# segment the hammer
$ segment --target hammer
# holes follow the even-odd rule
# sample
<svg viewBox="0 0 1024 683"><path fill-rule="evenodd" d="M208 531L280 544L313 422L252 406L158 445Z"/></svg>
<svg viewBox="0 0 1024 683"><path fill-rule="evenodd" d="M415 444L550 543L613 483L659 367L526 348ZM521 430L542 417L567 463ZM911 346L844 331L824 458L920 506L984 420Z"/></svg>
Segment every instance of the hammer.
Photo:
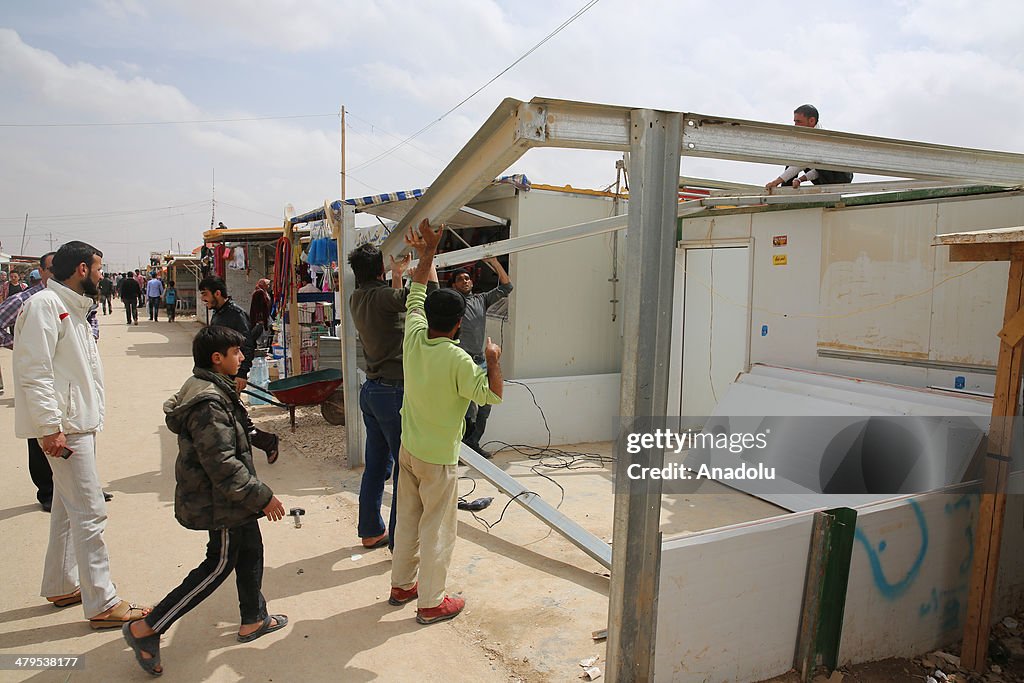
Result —
<svg viewBox="0 0 1024 683"><path fill-rule="evenodd" d="M301 528L302 525L301 520L301 516L305 514L305 509L297 507L295 508L291 508L289 515L293 517L295 528Z"/></svg>

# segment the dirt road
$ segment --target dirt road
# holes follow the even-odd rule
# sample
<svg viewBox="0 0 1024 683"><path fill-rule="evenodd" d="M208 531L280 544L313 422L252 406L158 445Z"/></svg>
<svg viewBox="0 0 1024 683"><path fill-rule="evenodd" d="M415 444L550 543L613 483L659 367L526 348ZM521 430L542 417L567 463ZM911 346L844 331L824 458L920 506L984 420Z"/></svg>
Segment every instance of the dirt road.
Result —
<svg viewBox="0 0 1024 683"><path fill-rule="evenodd" d="M563 679L539 674L517 657L519 673L508 666L508 648L479 626L485 613L482 581L466 592L471 608L457 620L424 628L415 623L413 604L398 608L388 606L390 559L386 550L363 552L353 531L358 474L345 466L343 428L329 428L314 410L301 413L299 431L292 438L280 411L267 407L254 412L284 436L281 458L274 466L256 462L260 474L287 506L306 508L305 526L296 530L289 521L262 523L266 552L264 592L272 611L289 614L290 626L245 646L235 641L238 613L234 587L229 579L212 597L176 624L163 639L162 654L166 674L180 681L491 681ZM112 575L122 597L152 604L173 587L204 555L205 535L179 527L173 516L175 438L164 428L161 404L191 372L190 342L197 325L188 320L126 326L118 309L101 319L101 351L105 367L108 422L98 441L99 477L116 497L108 506L109 519L105 537L110 550ZM10 351L1 350L0 359L9 390L0 399L0 452L4 455L0 491L0 536L3 540L3 588L0 592L0 654L72 654L84 657L84 669L71 673L74 681L141 680L145 678L117 631L94 632L85 624L81 605L57 610L38 596L49 518L36 503L28 472L25 442L13 438L14 414ZM457 591L482 558L481 547L460 540L453 581ZM69 671L2 671L0 680L65 681ZM495 602L509 600L499 575L488 580Z"/></svg>

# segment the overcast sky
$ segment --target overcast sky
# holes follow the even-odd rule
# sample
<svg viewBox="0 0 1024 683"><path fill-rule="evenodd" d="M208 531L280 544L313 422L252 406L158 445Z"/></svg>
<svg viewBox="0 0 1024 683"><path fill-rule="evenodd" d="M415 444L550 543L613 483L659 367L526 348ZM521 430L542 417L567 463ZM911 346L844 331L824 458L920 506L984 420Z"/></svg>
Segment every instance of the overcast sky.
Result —
<svg viewBox="0 0 1024 683"><path fill-rule="evenodd" d="M0 244L4 253L20 252L25 213L29 214L25 253L36 254L71 238L84 239L103 249L112 268L134 266L152 250L192 249L210 225L212 184L216 176L216 219L232 227L279 226L286 203L304 212L340 195L340 106L348 110L349 197L427 186L504 98L552 97L789 123L796 104L816 103L828 129L1024 153L1021 101L1024 90L1024 12L1016 1L904 0L893 2L716 2L681 0L602 0L482 92L404 147L373 159L433 121L516 60L585 4L584 0L94 0L78 1L38 0L0 5L0 150ZM510 167L541 183L602 188L615 181L614 154L535 149ZM684 159L683 174L762 183L776 175L776 167ZM210 123L150 125L71 125L256 118L305 117Z"/></svg>

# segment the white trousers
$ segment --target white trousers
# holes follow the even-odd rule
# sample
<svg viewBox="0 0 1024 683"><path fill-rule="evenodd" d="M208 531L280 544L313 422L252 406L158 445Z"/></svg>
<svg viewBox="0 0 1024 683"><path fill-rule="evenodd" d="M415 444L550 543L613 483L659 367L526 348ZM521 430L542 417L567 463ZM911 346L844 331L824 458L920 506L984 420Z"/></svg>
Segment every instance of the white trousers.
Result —
<svg viewBox="0 0 1024 683"><path fill-rule="evenodd" d="M108 553L103 537L107 518L106 507L96 467L95 433L66 435L67 445L74 453L68 458L48 457L53 473L54 490L51 513L49 542L46 554L40 595L46 598L70 594L80 587L86 618L92 618L119 603L116 592L110 578Z"/></svg>

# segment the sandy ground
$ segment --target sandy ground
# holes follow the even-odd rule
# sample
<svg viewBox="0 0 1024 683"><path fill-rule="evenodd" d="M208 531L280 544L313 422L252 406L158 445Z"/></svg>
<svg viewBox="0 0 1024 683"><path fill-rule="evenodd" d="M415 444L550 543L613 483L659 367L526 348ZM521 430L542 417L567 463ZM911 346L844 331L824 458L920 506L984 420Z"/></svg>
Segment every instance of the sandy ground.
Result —
<svg viewBox="0 0 1024 683"><path fill-rule="evenodd" d="M501 522L490 531L462 511L448 590L467 598L467 610L454 621L423 627L414 622L414 605L388 606L390 557L386 550L363 551L354 531L360 471L346 467L343 427L330 427L314 408L299 410L297 432L289 434L287 414L267 405L252 410L255 421L282 436L281 458L273 467L257 460L258 472L288 507L303 507L306 512L301 530L288 521L262 524L266 553L264 592L272 612L289 615L289 627L247 645L236 643L237 605L231 581L173 627L161 642L166 676L188 681L570 681L580 677L579 659L597 655L604 669L604 643L594 643L590 633L607 625L608 572L515 503L508 507ZM117 310L101 320L107 396L107 424L98 444L101 479L113 494L106 535L114 581L126 599L154 604L204 556L205 535L181 528L173 518L175 439L163 425L161 404L191 372L190 339L198 325L188 319L127 327ZM4 588L0 593L0 654L72 654L85 657L85 670L69 672L0 672L0 680L97 681L146 679L116 631L90 631L80 605L59 611L37 596L50 518L35 503L24 442L13 438L13 391L0 398L0 452L4 453L4 475L0 480L0 533L5 554ZM709 482L701 494L666 498L662 526L669 536L779 514L779 509ZM612 524L611 472L606 468L547 471L567 490L561 510L607 542ZM511 452L498 455L494 461L554 504L560 499L558 488L530 471L535 462ZM478 477L472 497L495 496L495 503L480 516L494 523L508 499ZM571 450L609 454L609 444L581 444ZM9 385L11 353L2 351L0 363ZM473 484L465 479L459 489L466 494Z"/></svg>

